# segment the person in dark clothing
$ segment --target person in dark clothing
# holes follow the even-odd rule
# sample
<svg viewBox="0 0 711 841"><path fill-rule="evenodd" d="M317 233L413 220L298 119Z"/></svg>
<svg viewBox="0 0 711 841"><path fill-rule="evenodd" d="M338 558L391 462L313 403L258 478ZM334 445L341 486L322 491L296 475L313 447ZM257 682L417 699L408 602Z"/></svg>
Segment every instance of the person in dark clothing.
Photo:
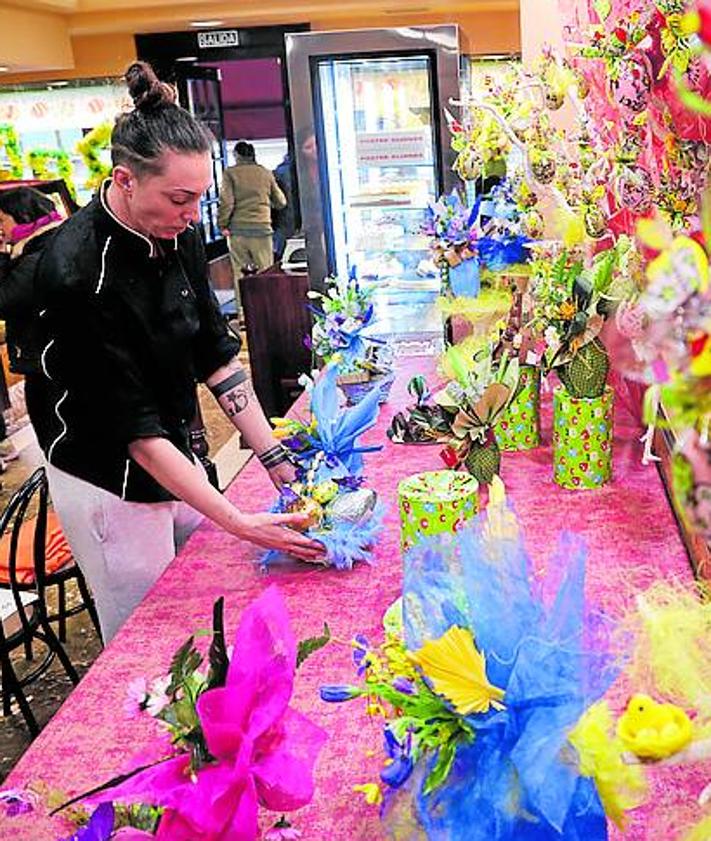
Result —
<svg viewBox="0 0 711 841"><path fill-rule="evenodd" d="M6 249L0 256L0 318L6 322L6 337L10 370L25 377L25 397L28 414L41 447L46 446L53 403L51 399L50 384L40 369L42 345L35 285L35 273L42 253L62 222L62 218L49 198L33 188L20 187L0 191L0 228Z"/></svg>
<svg viewBox="0 0 711 841"><path fill-rule="evenodd" d="M300 221L294 187L293 163L289 152L285 156L273 172L277 184L287 199L286 207L272 210L273 244L275 261L281 260L285 249L287 240L293 236L300 227Z"/></svg>
<svg viewBox="0 0 711 841"><path fill-rule="evenodd" d="M198 227L200 198L212 181L211 139L204 128L175 103L174 89L158 80L149 65L138 61L127 70L126 80L135 108L117 118L111 137L113 172L96 197L66 222L43 255L36 278L46 338L42 368L61 393L54 410L56 433L46 448L48 478L54 506L75 557L93 591L105 643L109 641L171 561L203 515L233 536L314 561L322 557L325 549L299 532L309 521L301 514L245 513L214 488L190 448L189 428L197 407L197 382L205 382L277 486L295 479L295 471L272 432L238 357L239 341L229 333L210 285L208 267Z"/></svg>

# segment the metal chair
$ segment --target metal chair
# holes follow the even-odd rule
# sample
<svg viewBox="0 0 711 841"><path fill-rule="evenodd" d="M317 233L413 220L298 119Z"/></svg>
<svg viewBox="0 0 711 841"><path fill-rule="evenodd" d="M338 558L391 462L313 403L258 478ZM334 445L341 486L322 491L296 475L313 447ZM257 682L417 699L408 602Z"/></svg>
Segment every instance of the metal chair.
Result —
<svg viewBox="0 0 711 841"><path fill-rule="evenodd" d="M0 540L6 534L10 536L8 562L9 582L0 586L0 665L4 715L10 715L12 698L15 697L33 738L39 733L39 727L24 693L24 688L45 673L56 656L74 685L78 684L79 678L50 623L46 605L46 587L49 576L45 576L45 556L48 503L48 485L44 468L39 468L15 493L0 516ZM18 550L22 529L33 529L32 549L35 573L32 584L18 581ZM11 659L13 652L21 646L30 651L34 640L42 642L48 650L41 662L20 678ZM29 518L28 510L36 498L38 504L35 516Z"/></svg>

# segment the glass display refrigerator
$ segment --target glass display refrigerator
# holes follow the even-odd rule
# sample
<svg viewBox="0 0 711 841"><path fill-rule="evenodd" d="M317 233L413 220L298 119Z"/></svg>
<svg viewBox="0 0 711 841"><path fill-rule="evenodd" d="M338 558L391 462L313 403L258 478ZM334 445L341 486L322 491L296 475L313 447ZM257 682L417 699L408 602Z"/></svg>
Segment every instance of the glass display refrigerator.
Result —
<svg viewBox="0 0 711 841"><path fill-rule="evenodd" d="M301 33L287 36L287 54L296 142L297 168L311 284L318 288L328 275L346 276L354 270L362 281L375 284L380 298L392 305L431 303L439 289L439 277L429 257L428 239L420 233L428 204L455 186L448 132L442 111L450 99L458 97L458 30L454 25L376 30ZM418 312L410 307L410 317Z"/></svg>

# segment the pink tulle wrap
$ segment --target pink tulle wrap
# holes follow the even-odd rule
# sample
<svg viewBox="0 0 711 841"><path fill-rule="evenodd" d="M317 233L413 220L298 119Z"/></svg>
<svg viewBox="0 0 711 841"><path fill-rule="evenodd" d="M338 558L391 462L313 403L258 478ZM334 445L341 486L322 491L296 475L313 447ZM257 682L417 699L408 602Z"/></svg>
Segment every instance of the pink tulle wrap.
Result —
<svg viewBox="0 0 711 841"><path fill-rule="evenodd" d="M165 841L254 841L258 833L258 805L279 813L294 810L307 804L313 798L313 766L327 735L307 718L290 707L296 662L296 646L285 605L277 588L271 586L244 612L236 637L225 686L205 692L198 701L197 710L210 752L219 762L204 766L192 780L189 775L189 755L181 754L139 774L94 800L152 804L166 808L156 837ZM134 832L122 837L139 839L148 836Z"/></svg>

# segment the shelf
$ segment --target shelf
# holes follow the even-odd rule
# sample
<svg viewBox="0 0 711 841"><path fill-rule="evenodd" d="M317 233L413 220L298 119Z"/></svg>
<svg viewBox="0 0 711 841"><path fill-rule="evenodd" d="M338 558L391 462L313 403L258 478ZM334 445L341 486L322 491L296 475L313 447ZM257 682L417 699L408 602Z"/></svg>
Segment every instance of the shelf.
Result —
<svg viewBox="0 0 711 841"><path fill-rule="evenodd" d="M417 210L422 211L427 209L427 205L416 205L411 203L397 202L386 203L382 202L354 202L352 201L347 204L352 209L375 209L392 210L396 209L401 210L405 209L410 210Z"/></svg>

